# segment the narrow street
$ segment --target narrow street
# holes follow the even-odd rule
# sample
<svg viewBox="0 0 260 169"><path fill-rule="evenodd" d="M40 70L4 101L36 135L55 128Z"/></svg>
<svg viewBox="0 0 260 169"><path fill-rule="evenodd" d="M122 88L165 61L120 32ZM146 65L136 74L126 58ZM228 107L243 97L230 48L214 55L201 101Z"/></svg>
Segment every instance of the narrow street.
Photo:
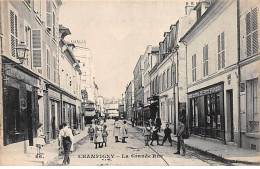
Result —
<svg viewBox="0 0 260 169"><path fill-rule="evenodd" d="M169 142L165 142L164 146L157 146L155 142L153 146L144 146L143 137L141 131L128 125L129 129L129 137L126 141L128 143L115 143L113 135L113 124L114 120L109 120L105 123L108 125L109 136L108 137L108 143L107 147L99 148L95 149L95 145L86 137L75 144L75 151L70 155L71 162L70 166L104 166L108 165L109 166L113 165L120 166L128 165L139 166L168 166L166 165L174 166L187 165L191 166L196 165L202 166L200 165L228 165L214 160L209 157L203 156L192 150L188 150L186 156L176 155L174 153L178 147L175 143L171 148ZM53 160L49 165L58 166L62 164L63 157L60 156ZM160 138L160 143L162 142L162 138Z"/></svg>

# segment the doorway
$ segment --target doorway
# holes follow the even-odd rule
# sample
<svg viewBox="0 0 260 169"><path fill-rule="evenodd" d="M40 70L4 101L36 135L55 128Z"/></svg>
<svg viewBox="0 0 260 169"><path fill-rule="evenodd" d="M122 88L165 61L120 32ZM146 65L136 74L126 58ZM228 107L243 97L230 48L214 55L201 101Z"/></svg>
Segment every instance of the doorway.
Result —
<svg viewBox="0 0 260 169"><path fill-rule="evenodd" d="M233 90L227 90L226 93L227 97L226 95L227 99L227 123L228 127L227 125L228 129L227 127L228 133L231 135L227 137L230 139L228 141L234 142L234 131L233 116Z"/></svg>

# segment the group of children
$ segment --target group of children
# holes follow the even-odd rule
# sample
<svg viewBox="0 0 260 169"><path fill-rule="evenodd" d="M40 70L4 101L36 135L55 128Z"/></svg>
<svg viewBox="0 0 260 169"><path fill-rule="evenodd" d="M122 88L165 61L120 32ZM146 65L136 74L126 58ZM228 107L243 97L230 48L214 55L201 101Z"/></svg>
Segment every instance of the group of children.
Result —
<svg viewBox="0 0 260 169"><path fill-rule="evenodd" d="M107 138L108 134L107 129L107 125L103 124L101 125L100 121L99 120L95 120L92 125L91 123L90 126L88 130L88 136L90 137L90 141L94 142L96 150L98 145L99 148L102 148L104 143L105 148L107 145Z"/></svg>
<svg viewBox="0 0 260 169"><path fill-rule="evenodd" d="M169 129L169 124L166 124L166 128L164 130L165 136L164 136L162 144L159 143L159 137L158 135L159 127L152 123L149 124L148 121L146 124L145 122L145 127L143 131L143 134L145 142L145 146L148 146L149 142L150 139L151 141L150 145L153 146L153 141L157 140L157 145L163 145L166 140L168 139L172 147L172 143L171 134L172 132L170 128Z"/></svg>

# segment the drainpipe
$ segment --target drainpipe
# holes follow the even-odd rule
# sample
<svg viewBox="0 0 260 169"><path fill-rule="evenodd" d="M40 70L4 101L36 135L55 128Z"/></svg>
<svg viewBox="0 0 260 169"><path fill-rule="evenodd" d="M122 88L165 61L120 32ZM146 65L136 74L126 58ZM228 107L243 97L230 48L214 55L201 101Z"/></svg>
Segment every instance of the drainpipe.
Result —
<svg viewBox="0 0 260 169"><path fill-rule="evenodd" d="M177 107L177 112L178 116L176 117L179 117L179 112L180 114L179 110L180 106L179 108L179 56L178 49L179 51L179 47L177 44L176 49L177 59L176 57L177 61L176 73L177 85L177 104L178 102Z"/></svg>
<svg viewBox="0 0 260 169"><path fill-rule="evenodd" d="M172 70L173 76L173 80L172 78L173 84L173 100L174 114L174 134L176 134L176 125L177 127L176 122L176 97L175 90L175 86L176 80L175 82L176 76L175 78L176 74L174 63L174 55L175 51L173 54L172 64L173 72ZM175 75L174 73L175 71Z"/></svg>
<svg viewBox="0 0 260 169"><path fill-rule="evenodd" d="M238 145L240 149L242 147L241 136L241 107L240 90L241 74L241 68L239 64L240 62L240 0L237 0L237 38L238 52L237 50L238 54L238 60L237 64L238 68L238 126L239 138L238 142L239 140L239 145Z"/></svg>

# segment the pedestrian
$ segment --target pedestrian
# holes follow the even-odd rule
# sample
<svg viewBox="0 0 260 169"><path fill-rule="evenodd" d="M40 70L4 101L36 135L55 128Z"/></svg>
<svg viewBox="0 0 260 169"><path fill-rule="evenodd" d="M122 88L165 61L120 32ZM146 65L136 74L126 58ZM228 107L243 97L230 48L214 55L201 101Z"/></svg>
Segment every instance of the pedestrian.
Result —
<svg viewBox="0 0 260 169"><path fill-rule="evenodd" d="M127 126L126 121L123 121L122 132L122 143L128 143L124 140L127 138L128 138L128 130Z"/></svg>
<svg viewBox="0 0 260 169"><path fill-rule="evenodd" d="M96 127L95 128L95 139L94 144L95 142L95 147L97 150L97 144L99 147L100 148L104 147L103 146L102 130L102 126L100 125L100 121L95 122L97 123Z"/></svg>
<svg viewBox="0 0 260 169"><path fill-rule="evenodd" d="M113 134L115 137L115 142L120 142L118 138L119 138L120 134L120 126L119 125L118 118L116 118L115 121L114 125Z"/></svg>
<svg viewBox="0 0 260 169"><path fill-rule="evenodd" d="M43 126L40 122L37 127L38 128L37 131L36 145L37 149L37 153L36 158L39 158L40 157L42 153L40 152L41 148L45 145L45 136L43 130Z"/></svg>
<svg viewBox="0 0 260 169"><path fill-rule="evenodd" d="M143 133L145 144L145 146L148 146L148 142L149 142L151 135L150 137L151 133L151 127L150 127L148 122L145 123L145 128L143 129Z"/></svg>
<svg viewBox="0 0 260 169"><path fill-rule="evenodd" d="M182 155L185 156L186 154L186 150L185 148L183 136L185 131L185 126L180 119L178 123L178 128L177 132L176 136L177 134L177 142L178 140L177 148L177 152L173 153L176 154L180 154L180 150L182 147L183 153Z"/></svg>
<svg viewBox="0 0 260 169"><path fill-rule="evenodd" d="M134 118L132 117L131 119L132 127L134 127Z"/></svg>
<svg viewBox="0 0 260 169"><path fill-rule="evenodd" d="M104 124L102 133L103 141L104 145L105 143L105 148L107 145L107 138L109 134L108 134L107 130L107 126L105 125Z"/></svg>
<svg viewBox="0 0 260 169"><path fill-rule="evenodd" d="M160 118L158 116L156 119L156 125L158 129L159 133L161 128L162 123Z"/></svg>
<svg viewBox="0 0 260 169"><path fill-rule="evenodd" d="M92 124L90 124L90 127L88 129L88 134L90 138L90 141L93 142L93 139L95 131L93 130L95 130L92 126Z"/></svg>
<svg viewBox="0 0 260 169"><path fill-rule="evenodd" d="M171 135L172 132L170 128L169 129L169 124L166 124L166 128L164 129L164 133L165 135L163 139L163 141L161 145L163 146L164 142L168 139L168 141L169 141L171 146L172 146L172 142Z"/></svg>
<svg viewBox="0 0 260 169"><path fill-rule="evenodd" d="M153 124L152 131L152 140L150 144L152 147L153 145L153 141L156 140L157 141L157 145L161 145L159 143L158 128L158 127Z"/></svg>
<svg viewBox="0 0 260 169"><path fill-rule="evenodd" d="M69 152L70 154L71 147L73 143L73 136L72 131L69 127L69 126L68 122L64 122L63 124L63 128L60 133L60 136L62 140L64 151L64 159L62 165L69 165L70 163Z"/></svg>

